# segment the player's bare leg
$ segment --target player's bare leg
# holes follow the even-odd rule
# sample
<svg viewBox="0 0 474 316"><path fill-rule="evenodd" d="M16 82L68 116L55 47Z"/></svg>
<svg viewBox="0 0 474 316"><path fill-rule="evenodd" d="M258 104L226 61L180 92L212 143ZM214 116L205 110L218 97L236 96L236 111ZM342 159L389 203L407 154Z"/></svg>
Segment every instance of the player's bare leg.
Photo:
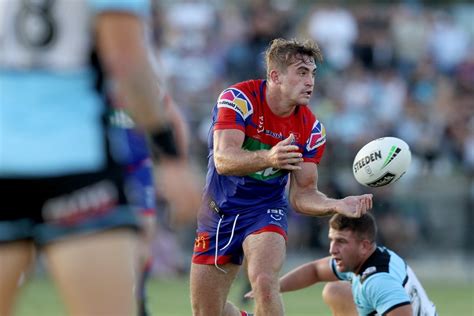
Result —
<svg viewBox="0 0 474 316"><path fill-rule="evenodd" d="M205 265L192 263L191 267L190 280L191 302L194 316L209 316L207 315L223 316L240 315L237 308L234 310L232 304L226 304L227 297L231 286L241 266L229 263L218 267L226 271L226 273L217 269L214 265ZM236 310L237 314L234 313Z"/></svg>
<svg viewBox="0 0 474 316"><path fill-rule="evenodd" d="M137 293L138 316L148 316L150 315L147 304L148 299L147 296L147 290L148 280L150 276L153 263L152 245L157 229L156 221L157 221L155 214L141 215L142 234L139 240L140 243L139 248L139 274L137 288Z"/></svg>
<svg viewBox="0 0 474 316"><path fill-rule="evenodd" d="M351 286L349 282L336 281L334 282L330 282L326 284L323 290L322 295L324 301L330 308L334 316L357 316L358 314L354 303L352 294L351 290Z"/></svg>
<svg viewBox="0 0 474 316"><path fill-rule="evenodd" d="M0 245L0 315L8 316L13 314L13 309L14 303L18 289L18 285L22 274L28 270L34 258L34 250L32 242L24 241L19 241Z"/></svg>
<svg viewBox="0 0 474 316"><path fill-rule="evenodd" d="M283 236L279 234L271 232L264 232L259 234L249 235L244 242L244 252L248 263L247 267L248 275L254 295L255 301L255 315L262 316L280 316L284 314L284 309L283 304L279 290L279 283L278 279L286 254L286 242Z"/></svg>
<svg viewBox="0 0 474 316"><path fill-rule="evenodd" d="M134 290L136 285L136 281L138 262L137 248L138 236L133 232L127 229L116 229L82 236L76 236L50 244L45 248L50 270L58 286L70 315L122 315L127 316L136 314L136 302Z"/></svg>

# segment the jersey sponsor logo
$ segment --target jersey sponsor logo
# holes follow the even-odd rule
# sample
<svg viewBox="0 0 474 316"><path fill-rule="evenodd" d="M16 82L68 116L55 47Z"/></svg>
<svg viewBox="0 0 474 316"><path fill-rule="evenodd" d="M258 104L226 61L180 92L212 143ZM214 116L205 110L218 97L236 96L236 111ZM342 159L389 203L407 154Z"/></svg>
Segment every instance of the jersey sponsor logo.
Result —
<svg viewBox="0 0 474 316"><path fill-rule="evenodd" d="M276 169L272 167L267 168L248 175L250 177L259 180L264 181L285 175L285 173L280 169ZM247 136L242 147L242 148L251 151L255 151L264 149L269 150L271 146L260 141Z"/></svg>
<svg viewBox="0 0 474 316"><path fill-rule="evenodd" d="M270 167L263 170L256 172L255 174L261 175L263 179L264 178L268 178L277 173L281 170L280 169L276 169L272 167Z"/></svg>
<svg viewBox="0 0 474 316"><path fill-rule="evenodd" d="M244 93L237 89L233 88L225 89L221 94L218 99L217 108L228 108L233 110L240 114L244 120L250 116L253 112L253 108L251 103Z"/></svg>
<svg viewBox="0 0 474 316"><path fill-rule="evenodd" d="M322 145L326 142L326 131L324 127L319 121L320 120L316 120L313 126L310 137L308 139L306 146L306 151L310 151L314 150Z"/></svg>
<svg viewBox="0 0 474 316"><path fill-rule="evenodd" d="M111 210L113 206L117 205L118 201L118 192L116 186L110 181L105 180L82 188L70 193L53 198L46 201L43 207L42 212L44 218L49 221L64 225L71 225L86 219L103 214Z"/></svg>
<svg viewBox="0 0 474 316"><path fill-rule="evenodd" d="M264 181L282 176L284 175L284 172L280 169L276 169L272 167L270 167L263 170L254 173L249 175L249 177L259 180Z"/></svg>
<svg viewBox="0 0 474 316"><path fill-rule="evenodd" d="M196 238L195 237L194 252L204 252L208 250L209 246L209 239L210 241L209 234L206 232L198 232L198 234Z"/></svg>
<svg viewBox="0 0 474 316"><path fill-rule="evenodd" d="M258 121L257 133L262 133L264 130L264 116L262 115L263 116L259 116Z"/></svg>
<svg viewBox="0 0 474 316"><path fill-rule="evenodd" d="M276 139L281 140L285 139L284 138L283 134L281 132L277 133L269 130L265 130L264 133L269 136Z"/></svg>
<svg viewBox="0 0 474 316"><path fill-rule="evenodd" d="M273 220L278 221L280 221L283 217L285 214L283 210L281 209L267 209L267 214L270 214L270 216Z"/></svg>

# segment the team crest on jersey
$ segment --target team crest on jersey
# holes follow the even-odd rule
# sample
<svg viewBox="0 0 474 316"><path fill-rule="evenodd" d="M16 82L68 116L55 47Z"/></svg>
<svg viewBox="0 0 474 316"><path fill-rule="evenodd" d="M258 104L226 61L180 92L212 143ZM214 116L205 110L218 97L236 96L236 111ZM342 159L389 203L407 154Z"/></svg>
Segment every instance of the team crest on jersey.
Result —
<svg viewBox="0 0 474 316"><path fill-rule="evenodd" d="M243 92L235 88L230 88L223 91L219 97L217 105L219 109L223 107L229 108L237 112L241 115L244 120L248 117L253 113L253 108L251 103L248 99Z"/></svg>
<svg viewBox="0 0 474 316"><path fill-rule="evenodd" d="M206 232L198 232L196 239L195 237L194 252L204 252L208 250L210 241L209 234Z"/></svg>
<svg viewBox="0 0 474 316"><path fill-rule="evenodd" d="M309 138L306 145L306 151L310 151L314 150L322 145L326 142L326 131L324 127L319 121L320 120L316 120L313 126L310 137Z"/></svg>
<svg viewBox="0 0 474 316"><path fill-rule="evenodd" d="M373 266L366 268L363 272L361 278L361 283L362 283L370 276L377 272L377 268L374 266Z"/></svg>

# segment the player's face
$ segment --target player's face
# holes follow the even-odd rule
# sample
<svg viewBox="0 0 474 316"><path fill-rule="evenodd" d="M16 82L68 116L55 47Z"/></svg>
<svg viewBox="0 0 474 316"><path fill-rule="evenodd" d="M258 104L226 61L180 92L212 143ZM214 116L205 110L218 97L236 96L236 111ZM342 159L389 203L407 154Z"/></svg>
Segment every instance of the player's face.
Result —
<svg viewBox="0 0 474 316"><path fill-rule="evenodd" d="M296 61L288 67L286 72L282 76L282 83L281 87L283 94L291 103L299 105L301 104L305 105L309 103L310 98L313 92L315 77L316 67L313 57L297 58Z"/></svg>
<svg viewBox="0 0 474 316"><path fill-rule="evenodd" d="M337 269L341 272L357 272L358 269L363 262L363 258L362 254L363 248L362 242L352 231L346 230L337 230L330 228L329 232L330 246L329 251L336 264Z"/></svg>

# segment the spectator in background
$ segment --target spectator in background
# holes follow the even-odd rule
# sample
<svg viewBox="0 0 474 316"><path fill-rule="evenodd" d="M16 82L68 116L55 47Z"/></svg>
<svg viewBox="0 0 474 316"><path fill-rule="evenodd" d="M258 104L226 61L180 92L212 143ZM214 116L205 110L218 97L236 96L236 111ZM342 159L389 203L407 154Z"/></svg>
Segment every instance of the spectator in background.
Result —
<svg viewBox="0 0 474 316"><path fill-rule="evenodd" d="M327 62L334 70L341 71L347 68L353 62L353 47L358 35L358 27L355 19L351 12L340 6L333 4L316 5L312 13L309 17L308 26L308 34L321 45Z"/></svg>
<svg viewBox="0 0 474 316"><path fill-rule="evenodd" d="M389 18L390 24L390 32L388 37L393 39L396 62L396 67L400 70L402 75L409 78L415 69L417 64L427 54L427 45L429 34L429 24L422 8L414 6L410 6L405 4L401 4L396 7L393 15Z"/></svg>
<svg viewBox="0 0 474 316"><path fill-rule="evenodd" d="M265 72L265 66L261 58L256 58L256 56L261 56L264 52L267 45L272 39L285 36L288 32L289 15L287 11L279 10L271 0L258 0L256 1L250 1L242 11L242 18L247 24L246 36L243 40L232 43L227 49L225 66L226 72L226 76L230 82L236 82L244 80L247 78L260 78Z"/></svg>
<svg viewBox="0 0 474 316"><path fill-rule="evenodd" d="M428 44L434 61L437 68L441 73L452 75L457 67L468 54L469 45L468 34L456 24L452 16L448 13L441 11L434 13L432 24L433 23L432 31L430 35Z"/></svg>

